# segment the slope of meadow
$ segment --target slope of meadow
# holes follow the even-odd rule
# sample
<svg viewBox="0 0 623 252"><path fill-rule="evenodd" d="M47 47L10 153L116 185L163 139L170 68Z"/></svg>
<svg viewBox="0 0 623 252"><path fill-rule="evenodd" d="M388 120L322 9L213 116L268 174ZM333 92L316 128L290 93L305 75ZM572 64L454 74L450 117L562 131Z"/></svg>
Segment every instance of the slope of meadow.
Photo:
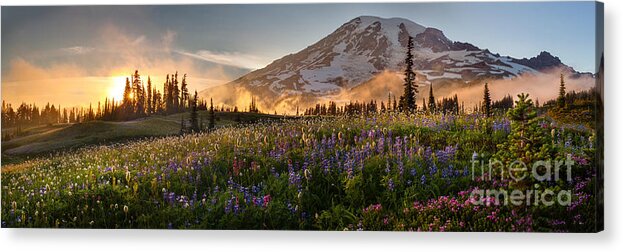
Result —
<svg viewBox="0 0 623 252"><path fill-rule="evenodd" d="M82 147L123 142L144 138L169 136L179 134L180 130L181 119L189 120L189 113L180 113L166 116L155 116L124 122L94 121L84 123L47 125L34 127L23 130L23 135L8 141L2 141L3 164L18 162L29 156L39 156L60 151L74 150ZM249 113L242 113L216 112L216 125L220 127L237 123L237 120L243 123L251 123L261 120L276 120L284 117L279 116ZM207 111L199 111L198 115L207 121L208 115Z"/></svg>
<svg viewBox="0 0 623 252"><path fill-rule="evenodd" d="M483 172L471 169L471 160L486 161L494 155L511 134L511 123L504 116L485 120L478 115L418 115L382 114L364 117L310 118L222 127L213 132L142 140L109 146L93 147L74 152L2 167L2 227L154 228L375 230L472 231L593 231L595 226L594 174L592 170L593 139L591 130L576 130L559 127L553 121L541 126L547 140L556 151L550 158L557 159L572 158L579 162L573 171L573 182L555 181L541 184L554 191L569 190L573 199L571 205L534 205L519 207L497 203L489 197L473 198L472 193L480 188L509 188L509 178L493 176L493 180L478 179Z"/></svg>

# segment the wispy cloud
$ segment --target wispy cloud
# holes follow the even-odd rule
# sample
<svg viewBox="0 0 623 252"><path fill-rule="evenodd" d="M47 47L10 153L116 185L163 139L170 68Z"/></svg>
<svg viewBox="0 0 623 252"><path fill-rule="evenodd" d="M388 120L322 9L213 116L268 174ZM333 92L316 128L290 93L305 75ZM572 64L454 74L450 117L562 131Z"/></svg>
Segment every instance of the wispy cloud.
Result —
<svg viewBox="0 0 623 252"><path fill-rule="evenodd" d="M91 47L79 46L72 46L74 47L69 47L61 48L61 52L62 51L69 54L76 55L80 55L88 53L94 50L95 49Z"/></svg>
<svg viewBox="0 0 623 252"><path fill-rule="evenodd" d="M144 35L142 35L138 37L133 41L132 42L131 44L134 45L138 45L142 43L146 38Z"/></svg>
<svg viewBox="0 0 623 252"><path fill-rule="evenodd" d="M261 68L267 65L267 61L264 59L254 55L237 52L218 52L207 50L200 50L196 52L189 52L181 50L175 50L175 52L180 54L202 60L216 63L226 65L250 69L256 69Z"/></svg>

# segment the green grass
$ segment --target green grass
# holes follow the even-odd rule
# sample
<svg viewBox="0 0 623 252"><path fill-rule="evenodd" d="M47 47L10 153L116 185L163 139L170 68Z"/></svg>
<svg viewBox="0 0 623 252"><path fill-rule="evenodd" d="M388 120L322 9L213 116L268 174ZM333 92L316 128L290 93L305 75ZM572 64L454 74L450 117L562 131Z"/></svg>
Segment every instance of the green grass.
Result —
<svg viewBox="0 0 623 252"><path fill-rule="evenodd" d="M123 122L94 121L85 123L48 125L32 127L23 130L22 135L9 141L2 141L2 164L18 163L30 158L45 155L56 152L73 150L83 147L116 143L152 137L161 137L179 134L182 117L188 123L191 113L179 113L165 116L160 115ZM242 123L252 123L262 120L276 120L283 119L283 116L252 113L245 113L217 112L216 126L220 127ZM199 117L203 119L206 127L208 122L208 111L199 111Z"/></svg>
<svg viewBox="0 0 623 252"><path fill-rule="evenodd" d="M536 127L544 142L556 149L544 159L557 160L569 156L578 160L573 183L563 181L534 184L557 193L564 190L572 193L573 207L557 204L547 207L541 204L519 209L511 205L475 204L470 199L472 192L482 189L514 189L508 179L497 175L488 180L478 179L483 171L470 169L473 160L486 161L496 157L517 129L503 116L485 119L475 115L446 116L439 114L422 114L408 115L394 113L356 117L305 117L284 122L280 117L252 114L241 116L239 121L265 119L274 121L219 128L212 132L129 141L121 144L94 147L2 166L1 214L0 223L3 228L23 227L58 228L239 229L305 230L494 231L579 232L595 231L596 196L594 168L595 138L591 138L591 132L558 128L553 121L553 128ZM145 124L140 133L166 131L161 125L171 123L172 130L177 130L177 114L123 123L113 123L116 127ZM104 135L100 128L103 122L94 122L90 128L80 130L72 135L83 141L93 135ZM220 114L219 125L231 123L237 118L231 114Z"/></svg>

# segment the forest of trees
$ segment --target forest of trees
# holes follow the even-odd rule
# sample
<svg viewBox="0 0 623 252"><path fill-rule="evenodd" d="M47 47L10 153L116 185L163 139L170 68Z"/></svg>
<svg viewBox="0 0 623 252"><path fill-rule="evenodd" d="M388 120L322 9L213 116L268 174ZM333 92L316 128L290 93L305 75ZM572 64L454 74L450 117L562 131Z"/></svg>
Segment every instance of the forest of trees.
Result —
<svg viewBox="0 0 623 252"><path fill-rule="evenodd" d="M206 101L199 99L196 90L194 96L189 93L186 73L181 76L176 73L167 75L162 87L162 91L157 89L148 75L146 82L136 69L133 74L126 78L122 101L106 98L103 102L99 102L95 105L91 104L87 107L77 107L63 108L59 105L49 104L42 108L34 104L21 103L18 108L3 100L1 117L3 128L15 128L11 131L5 132L2 136L4 141L22 133L22 129L33 126L88 122L96 120L109 121L126 121L156 115L166 115L178 113L191 112L191 117L186 119L190 122L182 122L182 132L194 132L203 129L214 129L214 118L210 118L209 126L204 127L202 118L194 118L196 112L210 110L210 116L214 117L214 112L239 112L238 106L231 108L222 105L217 109L210 100L209 108ZM253 97L247 111L254 113L260 113L255 97Z"/></svg>
<svg viewBox="0 0 623 252"><path fill-rule="evenodd" d="M556 99L549 100L543 103L543 107L553 108L557 110L573 109L577 107L584 107L594 105L596 101L596 96L599 96L595 87L593 87L588 90L580 91L574 91L566 92L564 76L561 74L560 78L559 89L558 95Z"/></svg>
<svg viewBox="0 0 623 252"><path fill-rule="evenodd" d="M348 103L338 107L335 102L331 101L327 104L322 104L318 103L313 107L308 108L304 111L304 115L350 116L357 115L368 115L382 113L391 113L402 112L397 103L392 102L391 98L388 106L387 104L381 100L380 106L377 100L371 100L368 102L361 102L357 101ZM463 103L459 103L458 96L456 95L449 98L443 98L427 105L422 106L419 110L410 111L410 113L418 113L416 112L427 113L455 114L466 113ZM430 109L432 104L434 104L433 109ZM422 102L426 104L426 99Z"/></svg>
<svg viewBox="0 0 623 252"><path fill-rule="evenodd" d="M371 100L368 102L361 102L357 101L338 106L335 102L331 101L326 104L318 104L305 110L304 115L338 116L365 115L380 113L403 112L395 97L390 94L388 96L387 103L381 100L380 105L377 100ZM408 113L429 113L452 114L464 114L466 111L464 104L460 102L457 95L435 99L432 84L430 87L428 100L424 98L422 100L422 106L416 108ZM475 112L479 112L486 116L505 114L507 110L513 108L515 103L513 97L509 94L498 100L492 100L488 83L485 83L483 91L482 102L474 106L471 111ZM562 109L579 103L590 103L594 98L595 94L594 88L587 91L578 91L564 92L564 79L561 78L561 85L559 89L559 96L555 99L550 100L544 103L543 106ZM535 106L537 108L541 107L537 98Z"/></svg>
<svg viewBox="0 0 623 252"><path fill-rule="evenodd" d="M126 79L122 101L107 98L102 102L98 102L95 106L91 104L87 107L79 107L63 108L59 105L49 104L40 109L36 104L21 103L16 109L12 104L3 101L2 108L2 124L4 128L16 127L12 135L19 135L22 128L40 125L51 125L61 123L79 123L97 120L110 121L123 121L136 119L156 114L163 115L190 111L196 103L196 110L208 110L206 100L199 100L189 95L187 79L185 73L179 81L178 73L167 75L166 80L163 85L162 92L156 88L148 75L146 83L137 70Z"/></svg>
<svg viewBox="0 0 623 252"><path fill-rule="evenodd" d="M335 102L331 101L327 104L318 104L305 110L304 115L323 115L333 116L366 115L380 113L405 112L401 108L395 97L390 92L386 103L381 101L380 106L377 100L371 100L367 103L357 101L338 106ZM429 90L429 96L428 100L423 98L421 107L414 106L414 110L409 110L409 113L427 113L431 114L436 113L445 114L464 114L466 111L464 103L460 102L457 95L450 97L444 97L440 99L435 99L432 83ZM485 84L483 96L483 102L473 107L472 111L476 112L480 112L484 115L492 115L495 113L504 113L509 109L513 108L514 104L513 97L509 94L498 100L492 101L490 95L488 84Z"/></svg>
<svg viewBox="0 0 623 252"><path fill-rule="evenodd" d="M126 82L122 101L105 100L102 112L97 119L105 120L118 121L130 120L147 116L154 114L161 114L165 115L170 114L190 111L194 103L197 103L197 110L207 110L207 105L205 100L197 100L189 94L187 79L184 73L180 82L178 73L167 75L161 93L151 82L151 77L147 78L146 87L137 70L131 77L126 78Z"/></svg>
<svg viewBox="0 0 623 252"><path fill-rule="evenodd" d="M61 109L60 105L48 104L43 108L39 108L34 104L30 104L22 103L18 108L13 108L12 104L3 101L2 106L2 123L3 127L11 127L19 125L26 125L53 124L66 120L74 119L79 113L89 117L88 112L86 112L82 109L73 108L69 109Z"/></svg>

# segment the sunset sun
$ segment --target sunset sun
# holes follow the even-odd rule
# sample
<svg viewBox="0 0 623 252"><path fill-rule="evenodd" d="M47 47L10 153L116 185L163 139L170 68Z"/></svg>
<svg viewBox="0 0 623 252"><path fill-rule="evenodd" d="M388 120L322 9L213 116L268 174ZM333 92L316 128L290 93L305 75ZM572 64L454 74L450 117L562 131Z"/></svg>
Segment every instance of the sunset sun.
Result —
<svg viewBox="0 0 623 252"><path fill-rule="evenodd" d="M113 76L115 77L111 77L111 80L112 84L109 89L108 96L110 98L114 98L115 101L120 101L123 99L123 95L126 79L126 77L122 76Z"/></svg>

